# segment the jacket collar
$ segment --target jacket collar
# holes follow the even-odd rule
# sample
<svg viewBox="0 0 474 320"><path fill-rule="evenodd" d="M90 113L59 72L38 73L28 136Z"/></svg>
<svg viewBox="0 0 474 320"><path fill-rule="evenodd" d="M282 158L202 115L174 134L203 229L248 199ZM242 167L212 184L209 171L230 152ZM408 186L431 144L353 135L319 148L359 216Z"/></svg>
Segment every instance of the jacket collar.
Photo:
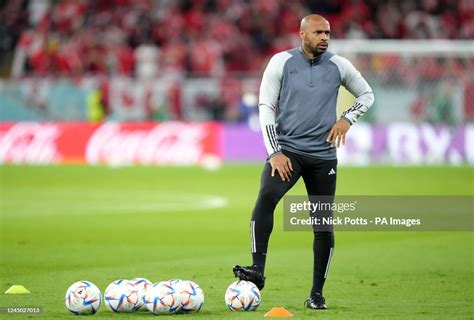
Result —
<svg viewBox="0 0 474 320"><path fill-rule="evenodd" d="M318 64L323 60L325 55L326 55L327 51L324 51L326 52L320 54L314 58L312 59L308 58L308 57L303 50L302 46L300 46L298 51L299 51L303 58L310 64Z"/></svg>

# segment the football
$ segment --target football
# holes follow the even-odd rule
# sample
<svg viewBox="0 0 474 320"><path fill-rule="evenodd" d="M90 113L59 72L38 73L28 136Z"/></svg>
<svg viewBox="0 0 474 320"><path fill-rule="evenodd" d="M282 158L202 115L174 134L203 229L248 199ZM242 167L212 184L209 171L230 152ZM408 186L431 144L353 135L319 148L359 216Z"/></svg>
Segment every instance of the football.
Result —
<svg viewBox="0 0 474 320"><path fill-rule="evenodd" d="M226 291L225 296L225 302L228 308L232 311L252 311L258 308L260 304L261 298L260 292L256 285L251 282L247 281L238 280L229 285Z"/></svg>
<svg viewBox="0 0 474 320"><path fill-rule="evenodd" d="M148 311L148 310L145 304L145 296L148 289L151 288L152 284L148 279L142 278L135 278L130 280L135 286L138 289L139 301L137 305L137 310L142 311Z"/></svg>
<svg viewBox="0 0 474 320"><path fill-rule="evenodd" d="M133 312L137 310L140 306L140 301L138 288L130 281L121 279L113 282L107 287L104 293L104 300L106 305L108 309L114 312Z"/></svg>
<svg viewBox="0 0 474 320"><path fill-rule="evenodd" d="M173 282L167 281L162 281L154 284L147 292L145 296L145 303L149 311L155 314L170 314L175 313L179 311L181 307L181 299L179 295L175 290L175 286L178 281Z"/></svg>
<svg viewBox="0 0 474 320"><path fill-rule="evenodd" d="M65 297L65 304L68 310L73 313L77 315L88 315L96 313L99 308L101 304L101 293L99 289L92 283L88 281L79 281L72 284L67 290Z"/></svg>
<svg viewBox="0 0 474 320"><path fill-rule="evenodd" d="M174 286L175 290L178 295L180 300L181 306L178 312L182 313L197 312L199 311L204 303L204 293L200 286L196 283L192 281L186 280L181 280Z"/></svg>

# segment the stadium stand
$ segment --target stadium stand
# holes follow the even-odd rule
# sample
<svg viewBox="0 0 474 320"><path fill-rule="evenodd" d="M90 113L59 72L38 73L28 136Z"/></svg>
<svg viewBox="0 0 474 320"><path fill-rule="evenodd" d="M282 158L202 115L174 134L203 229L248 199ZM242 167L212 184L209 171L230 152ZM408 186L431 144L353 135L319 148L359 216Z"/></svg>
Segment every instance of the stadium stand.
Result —
<svg viewBox="0 0 474 320"><path fill-rule="evenodd" d="M14 102L29 114L35 114L39 119L78 120L90 118L91 110L97 107L102 108L106 119L140 120L163 119L221 120L236 121L246 120L248 111L242 98L246 92L256 93L262 70L271 54L298 45L298 24L301 17L312 12L322 13L331 21L332 39L474 39L474 2L469 0L390 0L381 2L376 0L323 0L319 1L247 0L112 0L104 1L82 0L0 0L0 71L8 81L0 89L0 98ZM444 92L455 90L465 91L458 100L472 96L472 79L465 79L473 67L472 58L446 57L412 57L408 60L399 54L389 55L366 55L356 61L365 73L377 74L376 81L383 86L385 82L392 86L411 86L415 83L437 83L426 90L420 85L418 97L410 106L410 114L415 119L428 119L423 109L428 96L442 86ZM26 117L23 111L15 111L2 105L2 119L20 119ZM19 97L14 92L26 92L30 84L39 93L39 99L32 99L32 92ZM111 93L120 92L121 104L110 102ZM468 101L462 108L468 110L467 118L473 117L472 102ZM43 78L40 84L33 80L16 84L11 82L26 78ZM152 79L159 82L160 97L156 97L157 85L147 84ZM137 104L141 106L140 112L131 113L127 112ZM461 89L449 79L462 79ZM440 109L446 109L442 97L437 100ZM65 93L74 86L78 88L73 95ZM205 89L215 84L220 90ZM442 85L438 83L440 78L448 79ZM60 85L53 79L64 78ZM456 122L448 116L445 121ZM133 88L125 92L119 88Z"/></svg>

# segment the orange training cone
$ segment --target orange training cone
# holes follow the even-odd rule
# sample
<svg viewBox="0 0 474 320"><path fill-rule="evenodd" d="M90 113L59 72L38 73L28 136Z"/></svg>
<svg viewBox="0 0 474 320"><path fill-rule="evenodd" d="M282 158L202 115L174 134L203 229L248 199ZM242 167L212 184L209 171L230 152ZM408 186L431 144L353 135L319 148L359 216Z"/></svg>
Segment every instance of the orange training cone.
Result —
<svg viewBox="0 0 474 320"><path fill-rule="evenodd" d="M266 317L293 317L293 314L286 309L282 307L274 307L263 316Z"/></svg>

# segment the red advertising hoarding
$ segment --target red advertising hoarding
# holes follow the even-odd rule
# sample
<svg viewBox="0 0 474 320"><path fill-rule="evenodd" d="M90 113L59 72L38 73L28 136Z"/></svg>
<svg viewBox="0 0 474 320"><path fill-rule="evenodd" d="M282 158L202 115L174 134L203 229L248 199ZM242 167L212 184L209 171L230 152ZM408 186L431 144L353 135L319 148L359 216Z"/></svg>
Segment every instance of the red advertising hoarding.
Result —
<svg viewBox="0 0 474 320"><path fill-rule="evenodd" d="M176 122L154 123L126 123L110 122L98 125L82 123L46 123L22 122L20 123L0 123L0 163L31 163L35 164L72 163L104 164L119 165L137 164L148 165L192 165L201 163L205 158L212 157L222 159L221 141L222 129L219 123L194 123Z"/></svg>

